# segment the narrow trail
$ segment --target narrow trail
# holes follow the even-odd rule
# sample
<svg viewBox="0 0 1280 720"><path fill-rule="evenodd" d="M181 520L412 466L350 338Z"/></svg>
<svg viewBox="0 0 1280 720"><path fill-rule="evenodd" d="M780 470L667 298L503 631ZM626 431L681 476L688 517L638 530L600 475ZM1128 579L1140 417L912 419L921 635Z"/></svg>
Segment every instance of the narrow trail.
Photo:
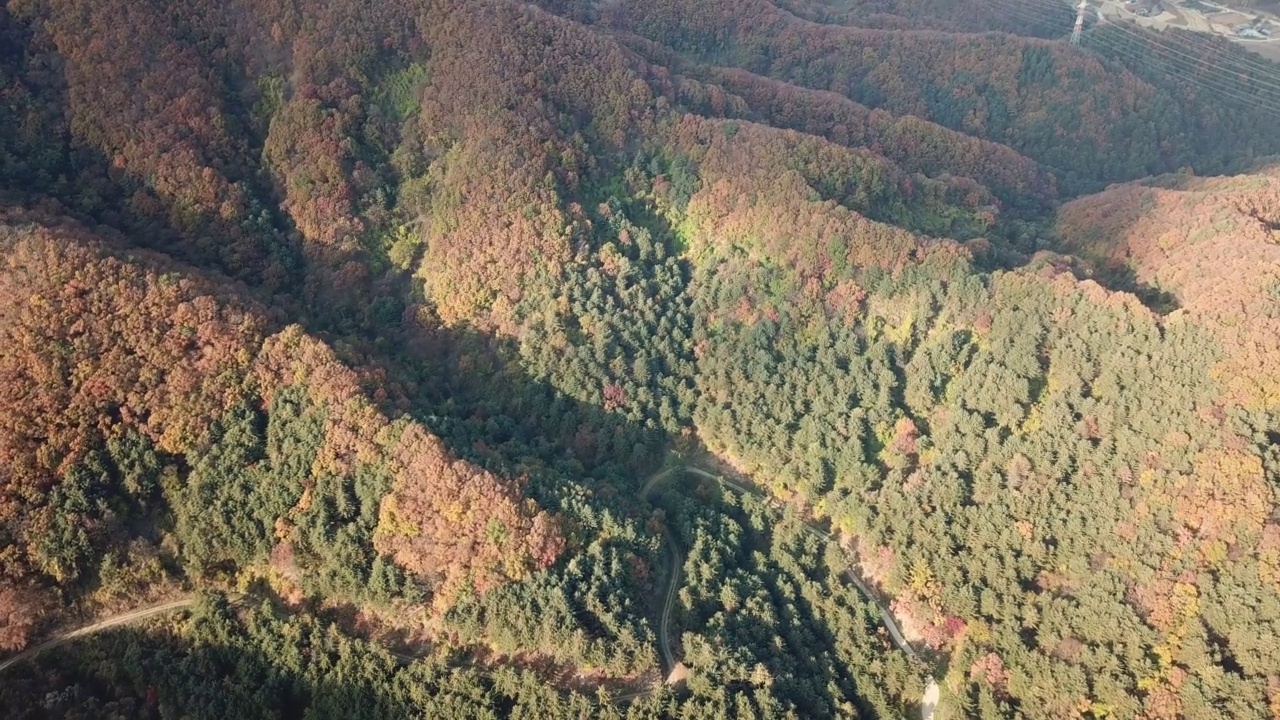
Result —
<svg viewBox="0 0 1280 720"><path fill-rule="evenodd" d="M0 673L12 666L25 661L39 654L80 638L108 629L128 624L190 606L196 601L192 595L182 599L159 605L138 609L104 618L91 624L57 634L40 644L26 650L0 663Z"/></svg>

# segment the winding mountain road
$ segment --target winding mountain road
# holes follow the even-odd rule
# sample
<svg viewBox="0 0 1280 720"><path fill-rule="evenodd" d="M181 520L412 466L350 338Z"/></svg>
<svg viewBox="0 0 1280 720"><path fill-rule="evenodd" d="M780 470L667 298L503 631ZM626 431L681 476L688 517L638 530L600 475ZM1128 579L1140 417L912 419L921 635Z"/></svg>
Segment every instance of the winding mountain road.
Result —
<svg viewBox="0 0 1280 720"><path fill-rule="evenodd" d="M865 582L850 568L845 569L845 577L870 601L875 604L881 616L882 621L897 647L911 658L916 657L916 653L905 638L895 619L887 608L880 603ZM723 485L744 494L749 494L763 499L777 507L781 507L781 502L759 490L746 487L726 478L692 466L684 467L686 472L719 482ZM802 524L808 532L817 537L833 543L837 540L824 529L808 522Z"/></svg>
<svg viewBox="0 0 1280 720"><path fill-rule="evenodd" d="M725 477L697 467L685 465L668 468L650 477L642 490L642 496L646 497L655 484L678 470L717 482L740 493L758 497L777 507L783 506L780 501L762 491L744 486ZM891 612L876 597L851 566L845 570L845 576L878 610L883 624L898 648L910 658L916 658L917 654L907 641ZM931 678L920 703L922 720L934 720L940 700L941 690L935 679ZM665 639L671 601L674 597L678 570L672 576L673 585L668 592L668 607L664 610L660 635L664 655L670 663L670 652ZM803 522L805 529L812 534L829 542L837 542L831 533L813 523ZM663 530L670 545L675 546L664 523Z"/></svg>
<svg viewBox="0 0 1280 720"><path fill-rule="evenodd" d="M662 532L670 550L672 566L668 587L659 626L659 638L660 650L664 660L664 674L669 676L673 671L676 664L672 653L669 635L670 619L680 583L680 578L684 559L681 554L674 537L664 523Z"/></svg>
<svg viewBox="0 0 1280 720"><path fill-rule="evenodd" d="M673 670L676 663L673 655L669 636L670 618L679 587L681 571L684 560L674 536L664 521L662 525L662 532L668 548L672 568L669 576L665 598L658 628L659 650L662 657L664 675L669 675ZM646 481L640 493L643 499L647 499L651 491L656 484L673 473L685 469L680 466L671 466L650 476Z"/></svg>
<svg viewBox="0 0 1280 720"><path fill-rule="evenodd" d="M47 640L0 663L0 672L42 653L78 639L104 630L129 624L191 606L196 601L193 595L169 602L114 615L84 626L57 634ZM669 635L671 617L678 592L684 559L674 536L664 521L662 532L668 548L672 568L668 579L658 631L659 647L665 674L669 675L676 666ZM659 471L647 479L641 491L641 497L646 498L657 484L676 472L685 472L715 481L740 493L759 497L776 506L781 506L780 501L766 494L700 468L683 465L674 465ZM877 606L883 623L898 648L913 659L916 654L907 641L889 610L879 602L852 568L847 568L844 575L870 601ZM933 720L940 698L940 689L936 681L931 678L921 702L921 720ZM654 688L621 695L614 699L614 703L625 703L650 694L660 685L660 681ZM828 531L805 521L806 530L828 541L836 541ZM405 660L411 657L396 654Z"/></svg>
<svg viewBox="0 0 1280 720"><path fill-rule="evenodd" d="M0 673L14 665L25 661L39 654L80 638L108 629L128 624L191 606L196 601L193 595L160 605L137 609L105 618L85 626L57 634L40 644L24 651L0 663Z"/></svg>

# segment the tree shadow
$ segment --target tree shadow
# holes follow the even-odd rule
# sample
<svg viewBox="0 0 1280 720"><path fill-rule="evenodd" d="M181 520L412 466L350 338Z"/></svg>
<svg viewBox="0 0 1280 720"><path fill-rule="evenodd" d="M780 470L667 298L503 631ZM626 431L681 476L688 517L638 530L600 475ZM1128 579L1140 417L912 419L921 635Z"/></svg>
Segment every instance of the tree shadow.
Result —
<svg viewBox="0 0 1280 720"><path fill-rule="evenodd" d="M1133 296L1144 306L1158 315L1165 316L1182 306L1177 296L1156 286L1138 279L1135 269L1122 263L1099 260L1075 254L1075 249L1057 241L1053 241L1047 244L1053 249L1030 252L1007 246L998 246L981 249L975 256L977 266L985 270L1007 270L1046 274L1068 273L1081 281L1090 280L1111 291L1127 293Z"/></svg>
<svg viewBox="0 0 1280 720"><path fill-rule="evenodd" d="M153 629L125 628L110 630L47 652L24 664L7 669L0 687L0 706L7 708L6 717L22 720L93 717L150 719L169 717L218 720L231 717L326 718L394 718L434 715L452 707L469 717L504 716L538 695L543 705L588 707L590 701L581 695L575 700L529 673L513 674L510 684L501 683L482 670L445 666L436 661L403 660L309 615L291 616L267 602L237 611L218 596L197 604L190 616Z"/></svg>
<svg viewBox="0 0 1280 720"><path fill-rule="evenodd" d="M546 510L567 512L566 500L581 505L584 494L595 509L642 521L650 511L637 493L643 476L658 462L669 439L665 433L573 397L526 369L516 340L464 325L450 327L420 321L425 304L420 283L407 272L391 269L380 275L366 274L344 284L315 280L352 264L368 265L369 257L359 248L340 252L314 252L283 213L275 212L251 233L269 253L292 259L274 281L254 269L255 256L238 256L248 267L229 264L221 253L205 251L201 238L227 236L244 229L212 210L188 207L150 191L147 178L113 166L103 153L75 141L66 117L61 115L49 134L47 167L5 177L0 199L24 209L9 215L58 227L69 221L103 239L108 252L129 263L143 250L163 254L158 270L172 270L242 299L263 317L268 335L296 323L324 342L365 381L364 391L391 418L406 417L420 423L443 441L450 453L512 479L527 479L523 490ZM66 83L51 83L45 102L65 114L68 101ZM251 186L263 205L279 205L280 200L265 183ZM150 205L130 202L139 193L149 194ZM180 228L172 220L181 213L186 220Z"/></svg>
<svg viewBox="0 0 1280 720"><path fill-rule="evenodd" d="M330 282L344 268L371 265L367 250L310 247L281 207L281 196L273 184L246 178L244 187L265 209L261 218L226 218L210 209L183 207L179 199L157 196L144 176L115 167L101 151L78 142L69 130L67 85L56 74L40 75L41 105L56 112L39 148L15 148L43 158L40 165L15 168L0 180L0 201L26 209L25 217L57 224L69 218L107 240L125 256L134 248L159 252L269 309L271 332L295 322L330 345L343 361L393 385L381 404L391 416L407 414L441 436L462 457L515 470L531 456L546 457L550 466L576 475L603 470L639 471L656 460L666 440L663 433L636 426L620 415L574 399L522 368L517 342L468 326L424 325L412 317L424 304L421 283L408 272L394 268L341 282ZM22 52L31 34L6 13L0 14L0 58L12 76L35 72L25 65L32 59ZM232 257L214 241L236 236L252 237L257 246ZM383 395L370 386L370 397ZM134 201L141 193L149 202ZM181 215L183 228L173 223Z"/></svg>
<svg viewBox="0 0 1280 720"><path fill-rule="evenodd" d="M1138 280L1135 270L1127 265L1108 264L1089 277L1110 290L1132 293L1144 306L1159 315L1167 315L1180 307L1180 302L1175 295L1156 286Z"/></svg>
<svg viewBox="0 0 1280 720"><path fill-rule="evenodd" d="M780 507L762 496L729 489L720 482L698 475L681 473L670 477L655 498L670 513L681 547L693 548L696 519L701 511L716 512L741 527L735 548L741 569L761 562L772 568L761 588L780 616L805 619L795 626L783 623L772 629L794 652L787 654L797 663L793 668L771 667L779 673L773 681L788 690L782 695L796 700L805 716L830 716L845 700L857 707L860 714L874 717L887 707L910 711L912 704L896 702L883 686L885 678L876 675L887 667L878 660L873 667L829 666L815 660L819 654L841 657L841 647L895 655L901 652L884 636L882 648L876 640L883 627L876 599L849 582L849 558L827 538L823 538L804 528L811 523L791 505ZM864 635L845 623L838 632L820 619L832 609L820 607L813 597L795 590L802 582L815 582L846 592L854 626L861 624ZM728 614L722 633L736 635L754 633L756 621L735 612ZM703 597L702 618L683 618L704 623L724 609ZM741 682L725 686L726 690L751 692L751 685ZM722 475L738 482L752 482L737 473ZM687 483L693 491L680 492L675 486ZM790 561L779 561L778 554L788 556ZM914 663L905 655L906 663L900 670ZM808 562L794 563L802 557Z"/></svg>
<svg viewBox="0 0 1280 720"><path fill-rule="evenodd" d="M5 11L0 18L0 77L7 77L16 89L9 104L0 106L0 201L25 207L52 216L68 216L92 229L124 234L132 246L164 253L179 261L225 275L267 295L289 297L301 283L303 266L302 249L286 220L275 208L279 205L247 156L231 158L225 168L191 167L191 176L222 178L231 194L242 191L247 199L237 207L226 197L218 211L190 207L189 199L167 197L155 189L156 185L82 140L72 130L70 91L64 72L67 61L48 41ZM234 126L239 124L228 97L209 98L222 117ZM34 121L39 132L29 130Z"/></svg>
<svg viewBox="0 0 1280 720"><path fill-rule="evenodd" d="M584 491L601 504L634 518L648 517L650 506L637 495L644 475L656 466L672 438L665 433L577 399L527 369L516 340L466 325L447 327L421 320L422 290L409 272L391 271L342 285L313 281L319 274L368 260L361 251L311 252L288 218L274 210L247 234L259 244L249 256L228 256L207 240L246 234L240 223L208 210L177 207L177 200L150 193L151 204L130 201L150 190L145 178L115 168L101 152L76 144L67 132L49 180L35 177L27 187L9 186L11 197L53 221L67 215L106 237L124 258L136 247L163 253L216 283L223 283L265 308L269 333L294 322L329 344L343 361L371 380L365 389L390 417L410 417L441 438L451 453L508 477L529 477L528 492L544 508L560 510L564 493ZM280 715L300 717L310 698L336 696L338 704L318 716L371 716L366 709L379 707L379 698L354 687L315 682L297 673L265 670L265 690L285 699ZM230 678L254 688L240 669L271 667L262 654L215 646L195 650L195 665L216 670L208 686L226 686ZM90 688L120 683L142 689L149 675L121 675L119 670L80 674ZM136 642L151 654L142 670L164 677L165 658L174 658L172 647L147 645L140 636ZM212 697L193 714L198 717L228 717L237 709ZM141 701L119 711L125 713L152 713L157 707L143 694ZM264 207L280 206L275 190L254 186ZM51 710L38 702L26 706L43 713L29 717L62 717L76 709ZM175 703L207 694L174 689ZM141 663L142 657L121 655L128 648L117 648L110 655ZM254 266L263 258L275 258L270 268ZM187 219L180 228L172 220L184 212ZM55 102L66 107L65 87ZM648 216L638 222L647 226L659 220ZM81 188L95 188L92 196L81 196ZM668 235L669 228L655 228L655 234Z"/></svg>

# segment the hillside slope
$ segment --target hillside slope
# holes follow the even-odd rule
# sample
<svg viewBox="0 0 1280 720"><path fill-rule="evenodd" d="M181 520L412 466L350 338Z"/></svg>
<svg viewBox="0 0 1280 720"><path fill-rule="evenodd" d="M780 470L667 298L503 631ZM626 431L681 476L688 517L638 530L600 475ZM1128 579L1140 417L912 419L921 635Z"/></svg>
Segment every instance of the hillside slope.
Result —
<svg viewBox="0 0 1280 720"><path fill-rule="evenodd" d="M1130 282L1169 296L1173 317L1189 317L1210 327L1221 337L1228 354L1212 371L1227 387L1230 401L1261 411L1275 412L1279 396L1275 366L1277 329L1274 304L1280 248L1277 231L1280 226L1280 169L1273 165L1241 177L1201 178L1188 175L1166 176L1123 186L1068 204L1060 211L1056 231L1065 249L1093 262L1101 276L1118 274Z"/></svg>
<svg viewBox="0 0 1280 720"><path fill-rule="evenodd" d="M555 520L521 498L518 485L451 457L439 440L411 421L390 422L361 392L360 379L319 342L293 326L274 331L271 313L238 299L235 291L156 258L125 253L71 224L50 226L11 214L1 228L5 270L0 275L0 328L6 350L0 358L0 384L4 389L0 446L6 473L1 502L6 542L5 594L38 595L27 602L27 614L77 601L104 580L103 556L126 565L116 588L97 588L100 596L129 592L164 579L162 568L175 566L196 579L225 565L273 564L289 583L339 597L400 593L409 570L446 604L464 582L482 589L554 562L563 545ZM5 647L24 646L31 619L21 611L6 618ZM494 522L510 531L501 538L485 533ZM161 577L129 576L134 571L161 572ZM148 562L132 568L122 555Z"/></svg>
<svg viewBox="0 0 1280 720"><path fill-rule="evenodd" d="M1080 49L1038 31L950 11L921 21L930 3L430 0L11 0L0 12L0 646L14 650L82 616L198 593L190 614L95 638L38 659L0 689L0 703L91 715L151 708L162 717L244 714L394 717L416 714L673 717L890 717L912 714L932 676L943 686L943 712L984 717L1259 717L1280 705L1276 499L1280 348L1275 347L1276 171L1253 163L1280 150L1253 75L1222 99L1185 77L1142 69L1164 40L1139 34L1121 58L1100 27ZM700 475L644 491L675 453L774 497L738 496ZM662 689L659 659L670 653L689 673L682 693ZM913 651L894 646L876 601L890 606Z"/></svg>

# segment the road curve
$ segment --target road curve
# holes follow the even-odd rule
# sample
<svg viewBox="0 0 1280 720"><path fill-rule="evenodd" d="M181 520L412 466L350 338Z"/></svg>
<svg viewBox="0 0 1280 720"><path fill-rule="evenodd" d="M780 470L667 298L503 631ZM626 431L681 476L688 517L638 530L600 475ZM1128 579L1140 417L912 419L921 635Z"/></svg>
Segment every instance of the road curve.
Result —
<svg viewBox="0 0 1280 720"><path fill-rule="evenodd" d="M0 663L0 673L14 665L25 661L39 654L80 638L111 628L128 624L190 606L196 601L192 595L182 599L159 605L139 609L105 618L92 624L57 634L40 644L24 651Z"/></svg>
<svg viewBox="0 0 1280 720"><path fill-rule="evenodd" d="M664 675L670 675L675 667L675 661L672 653L669 635L670 619L679 587L682 567L684 560L673 535L664 523L662 528L671 556L671 572L659 626L659 642L660 650L664 660Z"/></svg>
<svg viewBox="0 0 1280 720"><path fill-rule="evenodd" d="M670 618L678 591L681 571L684 560L674 536L664 521L662 525L662 532L669 551L671 566L663 607L658 628L659 650L662 657L664 675L670 675L676 665L669 637ZM652 475L647 479L640 493L641 497L646 499L656 484L675 472L685 469L678 465L671 466Z"/></svg>
<svg viewBox="0 0 1280 720"><path fill-rule="evenodd" d="M46 641L0 663L0 672L54 648L100 631L128 624L191 606L196 600L193 595L181 599L108 617L91 624L57 634ZM662 531L671 556L672 569L668 582L658 631L660 652L664 666L664 674L668 674L676 667L669 637L670 617L677 597L683 560L677 542L664 522ZM777 500L763 493L697 467L674 465L658 472L648 478L641 491L641 497L646 498L656 484L677 471L683 471L716 481L741 493L761 497L777 505ZM879 609L884 624L897 646L911 658L917 655L905 639L890 612L877 601L863 581L849 568L844 575ZM931 679L921 703L921 720L933 720L940 695L939 685ZM614 703L625 703L650 694L657 688L625 694L614 699ZM835 541L829 532L809 523L803 523L807 530L825 539ZM408 660L410 656L394 654L398 657Z"/></svg>
<svg viewBox="0 0 1280 720"><path fill-rule="evenodd" d="M142 608L104 618L91 624L63 632L0 663L0 672L31 659L39 654L89 635L115 627L129 624L194 605L196 599L193 595L184 598L159 605ZM621 705L652 694L662 682L658 682L654 687L620 695L612 699L613 704ZM665 637L665 625L679 580L673 580L668 596L667 607L664 611L663 628ZM419 656L387 651L394 657L406 662L412 662L423 659ZM664 656L671 662L669 649L664 645Z"/></svg>
<svg viewBox="0 0 1280 720"><path fill-rule="evenodd" d="M889 609L880 603L862 579L850 567L845 570L845 576L879 611L882 622L898 648L910 658L918 656L907 641ZM741 485L720 475L692 466L685 466L684 470L691 474L716 481L725 486L744 494L748 494L759 497L776 506L782 505L777 499L761 491ZM940 700L940 688L935 679L931 678L926 688L920 704L921 720L935 720L936 710ZM804 526L810 533L835 543L835 538L828 532L815 524L804 522ZM651 478L651 483L646 485L646 493L655 479ZM669 474L672 470L667 470L662 476Z"/></svg>
<svg viewBox="0 0 1280 720"><path fill-rule="evenodd" d="M850 567L844 572L847 579L871 602L875 604L880 613L882 621L897 647L910 657L916 657L915 651L906 640L893 616L887 608L880 604L864 581ZM701 477L714 480L725 486L744 494L748 494L762 498L776 506L780 505L779 501L756 489L749 488L723 477L693 466L686 466L684 471ZM805 530L816 536L832 542L837 541L830 533L820 527L804 521Z"/></svg>

